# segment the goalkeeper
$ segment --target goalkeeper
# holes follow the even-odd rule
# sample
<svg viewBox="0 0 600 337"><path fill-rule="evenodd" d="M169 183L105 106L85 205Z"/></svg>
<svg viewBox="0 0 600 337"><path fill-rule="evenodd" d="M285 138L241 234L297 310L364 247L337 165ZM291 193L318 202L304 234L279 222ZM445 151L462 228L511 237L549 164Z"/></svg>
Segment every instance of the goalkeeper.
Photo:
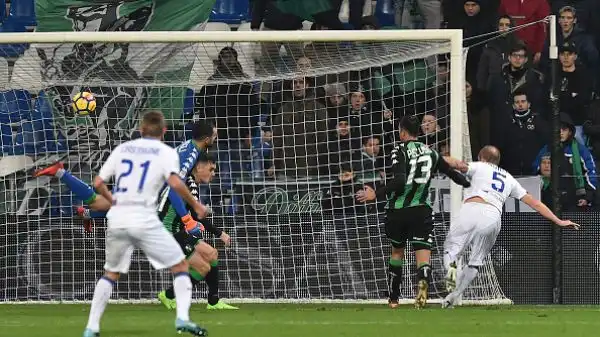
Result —
<svg viewBox="0 0 600 337"><path fill-rule="evenodd" d="M227 247L230 243L230 236L207 220L203 220L201 225L192 230L188 230L182 218L178 217L168 197L168 192L164 190L159 202L159 216L162 220L165 227L175 238L180 245L190 264L194 269L189 268L192 284L196 285L204 279L208 287L208 302L207 309L229 310L238 308L220 301L219 296L218 251L200 238L200 230L205 230L220 238ZM216 165L213 159L208 155L204 153L198 157L196 165L192 171L192 175L186 179L186 183L193 196L199 198L198 182L208 184L214 176ZM174 289L171 287L158 293L158 298L168 309L172 310L176 308ZM189 209L190 216L196 221L194 211Z"/></svg>

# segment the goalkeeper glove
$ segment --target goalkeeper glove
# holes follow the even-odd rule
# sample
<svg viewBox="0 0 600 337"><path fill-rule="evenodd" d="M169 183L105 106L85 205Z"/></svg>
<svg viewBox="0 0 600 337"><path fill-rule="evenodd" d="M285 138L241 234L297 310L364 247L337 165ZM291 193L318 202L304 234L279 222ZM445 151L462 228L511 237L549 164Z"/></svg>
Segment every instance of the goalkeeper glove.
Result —
<svg viewBox="0 0 600 337"><path fill-rule="evenodd" d="M187 233L192 236L196 237L200 237L201 233L201 231L205 230L204 226L200 223L193 219L193 217L188 212L188 214L181 218L182 222L183 222L186 233Z"/></svg>

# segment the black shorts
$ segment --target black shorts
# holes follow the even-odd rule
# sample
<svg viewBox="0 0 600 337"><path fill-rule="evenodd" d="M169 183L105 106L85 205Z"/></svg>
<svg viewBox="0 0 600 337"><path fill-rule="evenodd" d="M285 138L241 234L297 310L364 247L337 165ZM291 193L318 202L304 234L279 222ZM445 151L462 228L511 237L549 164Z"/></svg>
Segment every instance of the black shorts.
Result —
<svg viewBox="0 0 600 337"><path fill-rule="evenodd" d="M386 214L385 229L386 235L390 240L394 248L405 248L407 241L410 241L414 250L426 249L430 249L433 242L432 235L434 222L431 208L427 206L417 206L394 210L387 210Z"/></svg>

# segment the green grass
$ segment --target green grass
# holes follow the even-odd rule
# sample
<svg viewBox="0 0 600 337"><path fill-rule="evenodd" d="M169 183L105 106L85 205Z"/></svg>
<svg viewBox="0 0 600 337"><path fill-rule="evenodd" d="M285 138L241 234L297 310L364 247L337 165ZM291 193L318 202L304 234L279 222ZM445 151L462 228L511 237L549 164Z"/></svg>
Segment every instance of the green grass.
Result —
<svg viewBox="0 0 600 337"><path fill-rule="evenodd" d="M600 332L600 307L540 306L465 307L444 311L434 304L428 309L418 311L407 305L395 310L388 309L386 305L304 305L240 304L240 311L206 311L203 305L193 305L192 318L206 327L211 337L368 337L403 336L446 337L536 337L555 337L598 336ZM80 336L86 323L89 307L85 305L0 305L0 336L23 337L53 337ZM109 305L102 322L102 337L160 337L176 335L173 326L174 314L157 305L115 305Z"/></svg>

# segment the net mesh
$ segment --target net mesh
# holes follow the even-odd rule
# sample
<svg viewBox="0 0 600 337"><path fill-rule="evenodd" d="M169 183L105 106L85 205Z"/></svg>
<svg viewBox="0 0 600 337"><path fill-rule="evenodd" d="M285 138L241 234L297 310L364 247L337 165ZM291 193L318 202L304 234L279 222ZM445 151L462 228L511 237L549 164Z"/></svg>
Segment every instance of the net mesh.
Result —
<svg viewBox="0 0 600 337"><path fill-rule="evenodd" d="M74 207L81 204L59 180L46 177L30 179L31 169L62 160L73 174L89 182L116 145L139 136L138 119L145 110L160 109L170 124L164 141L174 147L190 137L190 124L197 119L211 119L218 127L218 140L211 150L218 158L218 177L209 185L201 187L201 199L214 209L213 220L234 237L234 245L225 250L220 242L211 241L221 251L222 297L258 300L376 300L386 298L388 242L381 227L383 203L358 204L352 195L365 184L380 185L389 177L387 155L397 138L396 124L403 115L423 115L421 140L446 155L449 151L450 107L448 41L407 40L399 42L338 42L316 43L256 42L178 44L34 44L15 62L7 89L2 92L2 144L0 216L5 219L0 226L0 290L0 301L90 300L96 279L102 272L104 252L104 220L98 219L93 234L84 233L80 222L74 219ZM141 252L136 252L130 273L120 281L114 297L120 300L152 300L157 291L171 284L167 271L152 271ZM448 182L438 178L432 192L439 213L433 257L434 283L429 292L435 300L445 295L440 251L448 222L449 196ZM464 299L485 303L505 300L489 260ZM71 97L85 90L96 96L97 108L93 114L81 115L71 109ZM402 298L414 298L416 272L412 254L408 254ZM201 287L196 296L204 299L205 289Z"/></svg>

